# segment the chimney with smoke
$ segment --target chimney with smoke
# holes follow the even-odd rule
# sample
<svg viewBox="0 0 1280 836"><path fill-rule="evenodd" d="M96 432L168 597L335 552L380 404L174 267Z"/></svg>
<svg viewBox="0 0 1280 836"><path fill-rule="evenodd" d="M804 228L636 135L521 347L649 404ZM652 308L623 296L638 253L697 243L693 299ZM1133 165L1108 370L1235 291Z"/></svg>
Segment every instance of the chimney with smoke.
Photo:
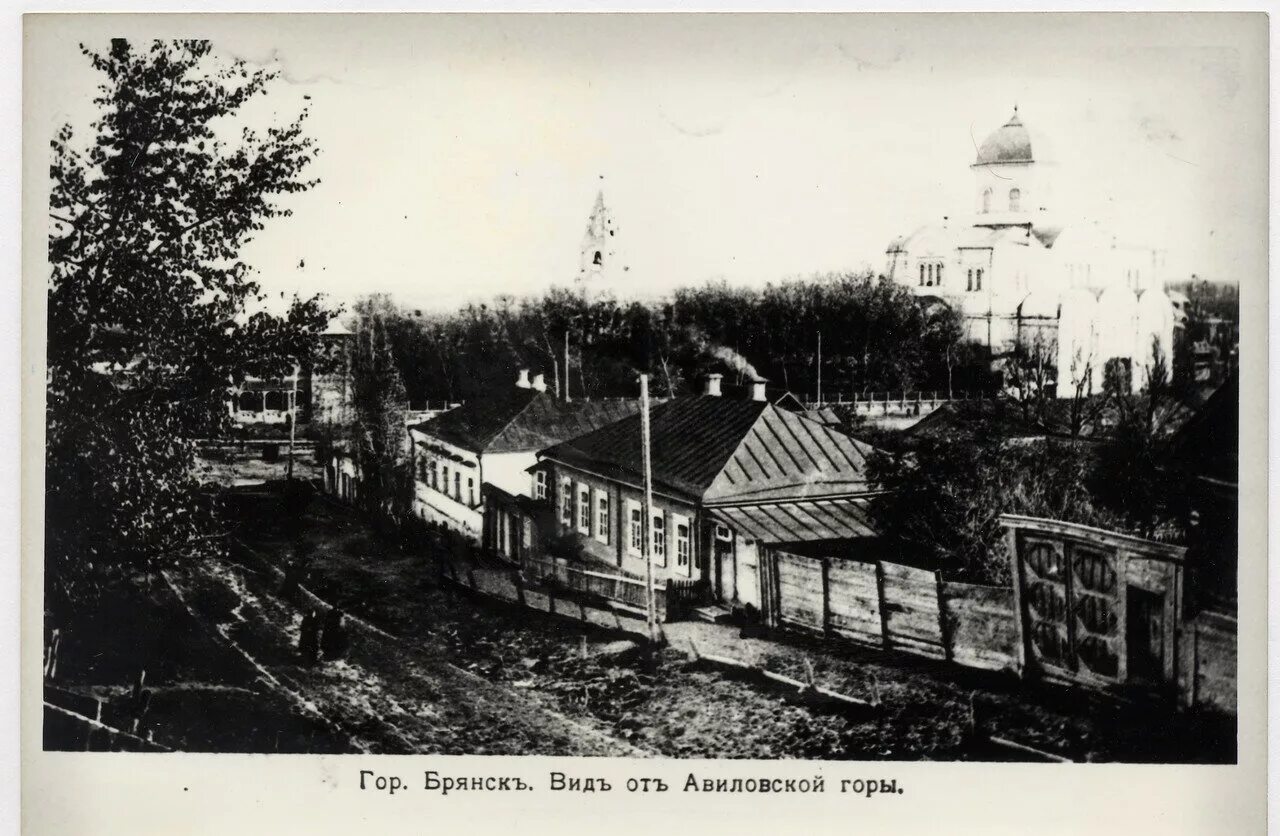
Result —
<svg viewBox="0 0 1280 836"><path fill-rule="evenodd" d="M538 392L545 392L547 388L544 374L539 373L532 378L531 387Z"/></svg>
<svg viewBox="0 0 1280 836"><path fill-rule="evenodd" d="M515 384L517 388L526 389L532 388L529 377L529 370L527 369L520 369L518 378Z"/></svg>
<svg viewBox="0 0 1280 836"><path fill-rule="evenodd" d="M721 397L721 382L724 375L717 373L711 373L706 376L705 383L704 394L708 396L717 397Z"/></svg>
<svg viewBox="0 0 1280 836"><path fill-rule="evenodd" d="M714 358L723 362L740 376L749 380L758 378L759 374L749 361L736 351L726 346L717 345L709 348L708 353Z"/></svg>

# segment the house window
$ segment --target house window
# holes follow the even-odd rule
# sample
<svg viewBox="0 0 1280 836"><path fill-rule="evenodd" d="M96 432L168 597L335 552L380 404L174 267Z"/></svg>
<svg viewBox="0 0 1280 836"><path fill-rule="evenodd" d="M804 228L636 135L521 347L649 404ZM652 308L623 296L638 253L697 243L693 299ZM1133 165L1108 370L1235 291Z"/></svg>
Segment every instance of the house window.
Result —
<svg viewBox="0 0 1280 836"><path fill-rule="evenodd" d="M459 472L454 472L454 497L457 501L461 501L461 476Z"/></svg>
<svg viewBox="0 0 1280 836"><path fill-rule="evenodd" d="M584 485L579 485L579 508L578 531L582 534L589 535L591 530L591 515L590 492L588 487Z"/></svg>
<svg viewBox="0 0 1280 836"><path fill-rule="evenodd" d="M1009 210L1012 212L1020 211L1020 189L1014 188L1009 191Z"/></svg>
<svg viewBox="0 0 1280 836"><path fill-rule="evenodd" d="M540 470L535 473L534 490L535 499L544 500L547 498L547 471Z"/></svg>
<svg viewBox="0 0 1280 836"><path fill-rule="evenodd" d="M641 505L634 501L628 501L628 517L629 521L628 548L629 552L636 555L642 555L643 539L643 515Z"/></svg>
<svg viewBox="0 0 1280 836"><path fill-rule="evenodd" d="M476 498L475 493L474 478L469 477L467 481L468 495L468 504L473 508L476 504Z"/></svg>
<svg viewBox="0 0 1280 836"><path fill-rule="evenodd" d="M442 483L439 490L446 495L448 494L450 479L450 470L448 465L442 465Z"/></svg>
<svg viewBox="0 0 1280 836"><path fill-rule="evenodd" d="M261 409L262 399L260 393L254 392L242 392L237 399L237 406L239 411L255 413Z"/></svg>
<svg viewBox="0 0 1280 836"><path fill-rule="evenodd" d="M607 544L609 543L609 530L610 526L609 505L609 498L607 494L603 493L597 493L597 516L596 539L601 542Z"/></svg>
<svg viewBox="0 0 1280 836"><path fill-rule="evenodd" d="M286 402L285 393L281 391L268 391L265 395L265 409L269 411L284 411L286 408Z"/></svg>
<svg viewBox="0 0 1280 836"><path fill-rule="evenodd" d="M688 518L678 515L673 515L673 525L675 537L675 566L677 571L686 576L690 576L691 564L691 548L690 523Z"/></svg>
<svg viewBox="0 0 1280 836"><path fill-rule="evenodd" d="M715 526L714 533L715 539L727 542L732 540L732 533L728 526L721 524L716 524Z"/></svg>
<svg viewBox="0 0 1280 836"><path fill-rule="evenodd" d="M572 481L566 478L561 481L561 517L563 524L567 527L572 525L573 514L572 495Z"/></svg>
<svg viewBox="0 0 1280 836"><path fill-rule="evenodd" d="M665 519L662 512L658 512L653 515L652 522L652 561L657 565L666 566L666 538Z"/></svg>

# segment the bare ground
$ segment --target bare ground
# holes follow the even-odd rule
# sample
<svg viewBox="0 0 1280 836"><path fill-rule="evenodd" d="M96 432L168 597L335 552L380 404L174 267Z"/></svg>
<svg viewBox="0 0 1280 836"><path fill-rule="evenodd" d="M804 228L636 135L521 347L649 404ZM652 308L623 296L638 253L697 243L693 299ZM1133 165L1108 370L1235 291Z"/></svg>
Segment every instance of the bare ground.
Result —
<svg viewBox="0 0 1280 836"><path fill-rule="evenodd" d="M441 581L436 562L427 555L405 555L386 545L348 512L322 499L312 504L304 534L317 547L310 589L412 645L438 667L415 667L396 651L364 665L379 675L378 692L410 695L437 676L444 661L575 724L581 735L588 730L641 752L680 757L880 759L1008 759L1011 753L976 744L970 737L971 704L983 730L1075 759L1210 762L1234 760L1234 723L1225 719L1124 705L1078 690L1030 686L1008 677L965 670L904 655L793 638L782 642L741 639L711 625L681 625L670 632L734 654L803 680L807 659L821 685L866 698L877 688L883 701L880 713L844 714L817 712L778 691L691 663L679 642L654 662L616 635L465 593ZM277 525L272 498L262 495L242 531L252 550L243 559L259 571L292 552L293 542ZM467 751L549 751L544 748L508 748L502 739L466 739ZM518 731L506 729L498 737L519 737Z"/></svg>

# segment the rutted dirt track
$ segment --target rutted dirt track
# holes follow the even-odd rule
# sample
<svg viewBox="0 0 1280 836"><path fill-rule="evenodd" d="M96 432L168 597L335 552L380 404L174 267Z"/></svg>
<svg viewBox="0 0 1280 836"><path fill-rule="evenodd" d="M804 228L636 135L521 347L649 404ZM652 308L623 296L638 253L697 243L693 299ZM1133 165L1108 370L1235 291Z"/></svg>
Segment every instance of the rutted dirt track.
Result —
<svg viewBox="0 0 1280 836"><path fill-rule="evenodd" d="M635 755L644 753L551 711L524 696L458 668L423 646L355 626L347 658L306 666L295 652L303 608L278 596L276 575L218 561L173 579L196 618L213 628L260 671L262 684L336 733L348 738L356 751L383 753Z"/></svg>

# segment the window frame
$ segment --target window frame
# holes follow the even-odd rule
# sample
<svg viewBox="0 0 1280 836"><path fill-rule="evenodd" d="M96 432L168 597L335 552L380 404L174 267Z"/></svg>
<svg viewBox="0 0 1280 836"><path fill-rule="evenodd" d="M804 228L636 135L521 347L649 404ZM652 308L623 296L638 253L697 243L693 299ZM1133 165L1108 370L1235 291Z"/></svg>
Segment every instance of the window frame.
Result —
<svg viewBox="0 0 1280 836"><path fill-rule="evenodd" d="M560 482L561 502L560 521L566 527L572 527L574 522L575 506L575 494L572 479L563 476Z"/></svg>
<svg viewBox="0 0 1280 836"><path fill-rule="evenodd" d="M548 472L544 469L535 471L534 478L534 498L538 500L546 500L548 491Z"/></svg>
<svg viewBox="0 0 1280 836"><path fill-rule="evenodd" d="M628 499L627 506L628 533L626 542L628 555L643 557L644 528L643 519L643 508L640 502Z"/></svg>
<svg viewBox="0 0 1280 836"><path fill-rule="evenodd" d="M590 537L592 528L592 516L591 491L589 486L578 482L577 495L577 515L575 528L579 534Z"/></svg>
<svg viewBox="0 0 1280 836"><path fill-rule="evenodd" d="M595 539L599 542L606 545L610 544L611 513L609 491L593 491L595 499L593 505L593 509L595 528Z"/></svg>
<svg viewBox="0 0 1280 836"><path fill-rule="evenodd" d="M691 577L693 563L692 530L691 520L686 516L672 513L672 530L675 547L675 570L686 577ZM681 532L682 527L684 531L683 536Z"/></svg>
<svg viewBox="0 0 1280 836"><path fill-rule="evenodd" d="M654 509L650 526L650 548L651 560L654 565L667 567L667 548L668 542L666 528L665 512L660 509Z"/></svg>

